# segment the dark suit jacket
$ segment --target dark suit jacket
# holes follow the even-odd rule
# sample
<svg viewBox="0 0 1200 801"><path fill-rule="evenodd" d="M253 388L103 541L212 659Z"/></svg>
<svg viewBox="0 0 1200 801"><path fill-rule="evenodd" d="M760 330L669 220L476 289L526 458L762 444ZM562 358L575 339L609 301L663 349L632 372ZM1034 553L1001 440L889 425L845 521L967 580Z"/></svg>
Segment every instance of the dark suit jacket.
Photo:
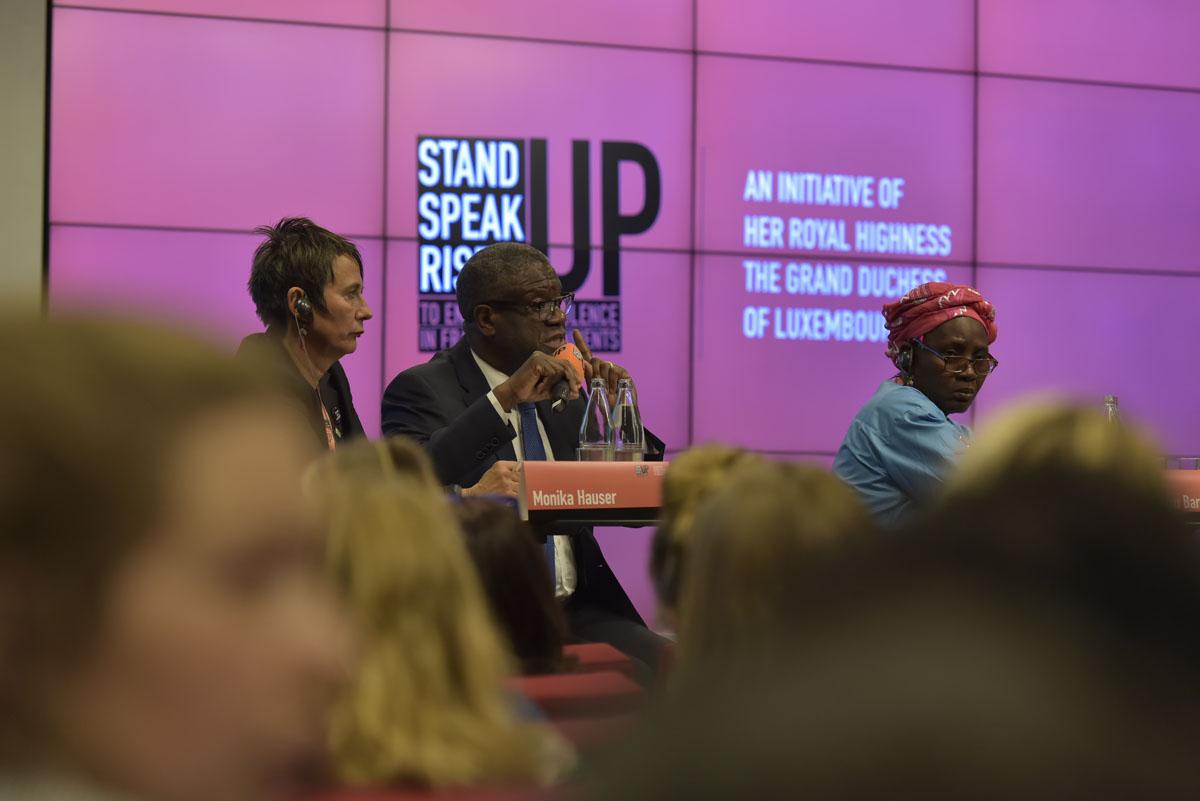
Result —
<svg viewBox="0 0 1200 801"><path fill-rule="evenodd" d="M311 427L319 450L324 451L327 447L324 418L318 397L287 354L280 336L270 333L259 333L244 337L236 355L237 359L247 361L268 372L280 387L286 399L300 410ZM365 432L355 409L347 376L340 363L335 362L322 378L319 386L327 404L337 418L332 421L341 441L365 437Z"/></svg>
<svg viewBox="0 0 1200 801"><path fill-rule="evenodd" d="M385 391L382 402L382 430L386 436L404 435L424 445L431 456L441 483L473 486L496 460L516 460L512 440L517 434L511 424L501 419L486 396L490 388L463 338L455 346L434 356L429 362L410 368L394 378ZM570 531L554 532L570 535L578 580L576 601L596 603L624 617L642 622L634 607L612 573L590 528L582 525ZM556 460L573 462L586 403L582 396L560 413L551 412L549 400L536 406ZM664 449L663 443L647 431L648 458L661 460Z"/></svg>

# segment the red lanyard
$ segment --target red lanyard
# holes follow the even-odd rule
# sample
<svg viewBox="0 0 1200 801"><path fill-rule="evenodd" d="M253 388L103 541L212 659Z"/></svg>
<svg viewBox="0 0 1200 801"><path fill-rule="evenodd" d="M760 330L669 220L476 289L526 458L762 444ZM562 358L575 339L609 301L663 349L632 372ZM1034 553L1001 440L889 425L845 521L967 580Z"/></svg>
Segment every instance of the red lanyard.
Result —
<svg viewBox="0 0 1200 801"><path fill-rule="evenodd" d="M337 445L333 427L329 413L322 399L318 396L318 400L322 411L325 433L327 441L328 449L332 451L336 450Z"/></svg>

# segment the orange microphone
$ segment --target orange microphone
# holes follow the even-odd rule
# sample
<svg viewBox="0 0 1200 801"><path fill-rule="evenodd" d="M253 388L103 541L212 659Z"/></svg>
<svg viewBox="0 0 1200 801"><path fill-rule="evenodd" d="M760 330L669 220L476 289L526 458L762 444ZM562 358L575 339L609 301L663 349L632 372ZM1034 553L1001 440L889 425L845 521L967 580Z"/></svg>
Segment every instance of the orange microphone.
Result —
<svg viewBox="0 0 1200 801"><path fill-rule="evenodd" d="M557 348L552 357L570 364L578 377L580 384L583 383L585 373L582 360L582 354L574 343L568 342ZM552 408L556 413L565 410L565 404L570 392L570 387L568 381L564 379L557 382L552 391Z"/></svg>

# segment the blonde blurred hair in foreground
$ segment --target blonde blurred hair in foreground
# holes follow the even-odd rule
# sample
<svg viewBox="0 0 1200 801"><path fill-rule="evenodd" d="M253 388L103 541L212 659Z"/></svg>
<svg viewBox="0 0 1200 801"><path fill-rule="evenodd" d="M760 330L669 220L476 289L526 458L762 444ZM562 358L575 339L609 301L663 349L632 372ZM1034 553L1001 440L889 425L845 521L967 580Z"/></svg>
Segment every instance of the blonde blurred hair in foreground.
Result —
<svg viewBox="0 0 1200 801"><path fill-rule="evenodd" d="M1200 572L1197 549L1170 494L1161 457L1149 437L1133 425L1109 423L1098 409L1067 402L1041 400L1017 405L982 427L976 441L949 479L943 495L914 520L911 535L928 541L927 547L957 565L986 566L992 577L1009 577L1028 595L1036 587L1064 608L1083 609L1119 635L1141 641L1136 653L1148 663L1151 649L1180 652L1183 644L1166 611L1183 609Z"/></svg>
<svg viewBox="0 0 1200 801"><path fill-rule="evenodd" d="M432 463L418 444L404 437L386 437L382 440L370 441L360 440L339 447L337 451L328 453L314 464L305 479L308 489L333 485L340 481L366 481L390 479L409 480L434 492L440 489Z"/></svg>
<svg viewBox="0 0 1200 801"><path fill-rule="evenodd" d="M1162 455L1149 435L1137 426L1127 423L1113 424L1097 409L1061 399L1046 397L1033 399L1014 406L981 428L975 443L966 453L947 483L947 495L953 495L1015 484L1036 485L1044 478L1061 476L1067 471L1119 484L1127 489L1166 499Z"/></svg>
<svg viewBox="0 0 1200 801"><path fill-rule="evenodd" d="M785 626L790 598L808 570L817 570L825 554L840 552L848 539L866 535L875 530L870 518L854 491L827 471L811 465L764 462L744 465L732 473L724 487L699 507L693 531L688 570L682 586L680 641L680 664L708 659L744 645L762 646L770 641L778 627Z"/></svg>
<svg viewBox="0 0 1200 801"><path fill-rule="evenodd" d="M1168 500L1158 453L1135 427L1110 425L1097 410L1077 405L1040 403L1015 408L984 428L940 499L895 537L870 537L814 570L794 571L792 618L770 630L770 648L709 648L701 665L680 659L681 680L643 731L623 745L624 754L598 776L594 797L641 801L822 798L1002 801L1196 798L1200 793L1194 746L1199 739L1200 588L1196 541L1186 533ZM700 512L687 598L703 589L715 601L735 588L698 581L720 572L717 560L700 572L710 522L731 539L752 538L772 521L762 507L784 508L787 502L754 500L754 486L731 487ZM698 618L684 617L686 639Z"/></svg>
<svg viewBox="0 0 1200 801"><path fill-rule="evenodd" d="M551 758L558 741L546 730L517 720L504 680L514 673L514 664L489 613L479 582L445 497L426 481L427 464L410 476L389 475L367 452L382 446L368 443L338 450L332 471L336 478L324 487L330 524L329 565L359 639L359 666L335 705L328 737L334 770L340 780L356 785L472 786L542 782L557 777Z"/></svg>
<svg viewBox="0 0 1200 801"><path fill-rule="evenodd" d="M680 600L680 590L697 509L706 499L719 490L736 467L761 461L761 457L738 447L709 443L690 448L671 461L663 485L662 513L652 543L650 571L662 611L668 616L674 615Z"/></svg>

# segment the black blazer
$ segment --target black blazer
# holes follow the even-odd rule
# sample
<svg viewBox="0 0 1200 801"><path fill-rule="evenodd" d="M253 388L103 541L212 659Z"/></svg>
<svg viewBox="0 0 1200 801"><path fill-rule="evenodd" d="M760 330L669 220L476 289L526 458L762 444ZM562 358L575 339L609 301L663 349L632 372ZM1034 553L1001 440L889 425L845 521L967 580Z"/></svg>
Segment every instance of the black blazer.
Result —
<svg viewBox="0 0 1200 801"><path fill-rule="evenodd" d="M311 386L300 373L285 350L281 336L269 332L255 334L245 337L240 345L235 358L252 364L267 371L283 391L285 398L299 409L310 426L318 449L323 452L328 448L321 402ZM365 432L354 406L347 375L339 362L335 362L320 380L322 393L330 392L337 398L335 409L340 412L340 418L332 422L340 433L339 442L365 437Z"/></svg>
<svg viewBox="0 0 1200 801"><path fill-rule="evenodd" d="M388 436L406 436L423 445L430 454L441 483L473 486L496 460L516 460L512 439L517 435L512 425L501 419L486 396L491 389L463 337L454 347L436 354L429 362L407 369L390 381L382 400L382 432ZM608 565L590 527L582 526L554 533L570 535L578 578L577 601L597 603L622 616L642 622ZM586 403L582 395L557 414L550 409L550 401L537 403L537 410L556 460L573 462ZM664 443L647 431L648 459L662 460Z"/></svg>

